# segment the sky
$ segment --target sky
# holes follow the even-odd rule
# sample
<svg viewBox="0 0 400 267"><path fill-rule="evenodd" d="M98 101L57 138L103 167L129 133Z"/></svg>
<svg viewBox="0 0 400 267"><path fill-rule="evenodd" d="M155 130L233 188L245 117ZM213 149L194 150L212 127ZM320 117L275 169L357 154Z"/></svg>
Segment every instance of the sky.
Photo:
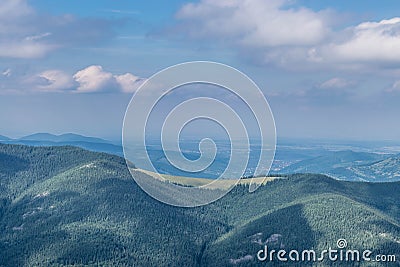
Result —
<svg viewBox="0 0 400 267"><path fill-rule="evenodd" d="M260 88L268 101L274 116L278 137L315 138L367 140L399 140L400 90L400 13L400 3L396 0L373 1L261 0L140 1L114 0L85 1L69 0L2 0L0 5L0 134L14 138L38 132L63 133L70 132L116 140L120 139L125 111L132 96L147 79L164 68L183 62L201 60L218 62L232 66L249 76Z"/></svg>

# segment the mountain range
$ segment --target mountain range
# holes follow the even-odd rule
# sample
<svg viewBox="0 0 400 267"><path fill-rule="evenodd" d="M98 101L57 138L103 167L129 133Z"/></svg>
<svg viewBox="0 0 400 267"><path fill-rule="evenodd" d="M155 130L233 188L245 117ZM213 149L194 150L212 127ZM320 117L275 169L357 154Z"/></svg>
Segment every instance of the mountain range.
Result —
<svg viewBox="0 0 400 267"><path fill-rule="evenodd" d="M0 142L7 144L17 144L33 146L65 146L69 145L78 147L92 151L109 153L114 155L123 156L123 150L121 145L104 139L93 137L89 137L77 134L69 133L58 135L51 134L47 133L36 133L34 134L28 135L20 138L14 139L3 136L0 135Z"/></svg>
<svg viewBox="0 0 400 267"><path fill-rule="evenodd" d="M284 167L272 168L272 172L278 174L310 173L319 174L325 174L337 179L351 181L386 182L389 181L400 181L400 155L357 151L349 150L331 151L319 148L298 148L297 150L295 145L291 146L279 146L278 144L275 159L274 166L278 166L285 162ZM75 146L91 151L107 153L123 157L123 149L120 144L103 139L94 137L89 137L70 133L59 135L55 135L47 133L37 133L16 139L11 139L4 136L0 136L0 143L9 144L19 144L33 146ZM159 172L176 175L185 175L185 173L180 171L175 168L171 168L171 164L166 159L161 148L149 147L148 152ZM209 178L217 175L221 169L224 169L229 159L222 156L216 158L211 168L199 174L193 173L193 177L205 177ZM198 158L198 151L194 150L189 155Z"/></svg>
<svg viewBox="0 0 400 267"><path fill-rule="evenodd" d="M103 143L111 143L111 142L100 138L83 136L77 134L69 133L58 135L51 134L47 133L36 133L19 138L18 140L40 141L61 142L82 142Z"/></svg>
<svg viewBox="0 0 400 267"><path fill-rule="evenodd" d="M281 262L259 262L255 254L266 245L272 249L313 249L321 251L330 247L337 248L336 241L345 237L349 249L372 250L374 255L379 254L394 255L400 260L400 182L386 183L368 183L339 181L323 175L315 174L287 175L273 179L251 194L245 183L236 187L222 199L205 206L194 208L182 208L166 205L148 196L135 182L130 175L124 159L114 155L88 151L74 147L40 147L0 144L0 266L257 266L261 265L282 266ZM366 266L398 266L398 263L366 263ZM359 263L337 262L338 266L364 266ZM317 266L336 266L327 259ZM316 263L306 262L300 266L312 266ZM289 263L284 265L299 267L299 263Z"/></svg>
<svg viewBox="0 0 400 267"><path fill-rule="evenodd" d="M325 155L303 160L295 163L281 170L280 173L316 173L325 174L337 179L351 181L385 182L392 181L400 181L400 155L381 154L362 152L347 151L341 151L331 152Z"/></svg>

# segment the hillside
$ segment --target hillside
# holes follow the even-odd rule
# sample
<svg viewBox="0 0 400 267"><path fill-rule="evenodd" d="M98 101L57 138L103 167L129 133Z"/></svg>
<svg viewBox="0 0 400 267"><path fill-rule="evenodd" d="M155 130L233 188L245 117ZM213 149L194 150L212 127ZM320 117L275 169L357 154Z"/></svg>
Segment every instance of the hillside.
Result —
<svg viewBox="0 0 400 267"><path fill-rule="evenodd" d="M285 178L272 180L253 193L249 193L246 185L237 186L225 197L209 205L197 208L177 208L160 203L147 195L138 187L128 172L124 159L111 155L86 151L75 147L31 147L15 145L0 145L0 266L232 266L251 266L261 264L254 258L263 243L299 249L306 248L325 249L336 244L336 239L345 238L352 248L372 249L376 252L399 255L400 249L400 183L359 183L338 181L322 175L290 175Z"/></svg>
<svg viewBox="0 0 400 267"><path fill-rule="evenodd" d="M252 182L265 185L265 184L274 180L282 178L283 177L258 177L254 178L241 178L238 183L236 180L221 180L214 182L213 188L218 189L225 189L231 186L236 184L241 185L248 185ZM178 185L194 187L207 185L213 181L212 179L202 178L194 178L190 177L176 176L161 174L161 177L170 182ZM159 176L154 173L150 171L139 169L133 169L132 172L138 174L143 173L151 176L156 179L159 179Z"/></svg>
<svg viewBox="0 0 400 267"><path fill-rule="evenodd" d="M4 141L9 140L11 139L3 135L0 135L0 141Z"/></svg>
<svg viewBox="0 0 400 267"><path fill-rule="evenodd" d="M383 160L370 164L358 166L352 166L347 169L352 172L356 175L362 180L366 180L379 181L383 180L392 181L396 181L400 180L400 157L398 154L397 156L386 158L388 159Z"/></svg>
<svg viewBox="0 0 400 267"><path fill-rule="evenodd" d="M89 137L71 133L57 135L46 133L37 133L29 135L16 139L11 139L6 137L0 136L0 142L4 144L12 144L34 146L74 146L82 148L87 150L107 153L120 156L123 156L123 150L121 145L114 144L110 141L104 139L93 137Z"/></svg>
<svg viewBox="0 0 400 267"><path fill-rule="evenodd" d="M288 174L297 173L319 173L328 175L338 179L350 181L363 181L380 182L400 180L400 177L390 177L383 175L370 176L370 172L364 175L360 174L364 168L365 170L369 166L386 159L390 157L390 155L372 153L362 152L356 152L349 150L343 151L331 152L326 155L316 157L300 161L289 166L280 171L280 173ZM382 174L385 172L383 169Z"/></svg>

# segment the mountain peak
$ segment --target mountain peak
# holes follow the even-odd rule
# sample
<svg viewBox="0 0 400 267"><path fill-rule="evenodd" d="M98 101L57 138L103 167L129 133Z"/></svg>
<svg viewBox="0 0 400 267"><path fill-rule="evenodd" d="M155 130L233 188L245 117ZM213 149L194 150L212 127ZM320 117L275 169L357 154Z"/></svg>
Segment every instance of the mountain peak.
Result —
<svg viewBox="0 0 400 267"><path fill-rule="evenodd" d="M19 140L37 140L44 141L44 140L48 141L52 141L57 138L57 135L52 134L48 133L35 133L33 134L32 134L19 138Z"/></svg>
<svg viewBox="0 0 400 267"><path fill-rule="evenodd" d="M10 140L10 138L2 135L0 135L0 141L6 141Z"/></svg>
<svg viewBox="0 0 400 267"><path fill-rule="evenodd" d="M41 141L62 142L83 142L104 143L111 143L111 142L104 139L93 137L89 137L73 133L68 133L57 135L52 134L48 133L37 133L29 135L28 135L21 138L18 140Z"/></svg>

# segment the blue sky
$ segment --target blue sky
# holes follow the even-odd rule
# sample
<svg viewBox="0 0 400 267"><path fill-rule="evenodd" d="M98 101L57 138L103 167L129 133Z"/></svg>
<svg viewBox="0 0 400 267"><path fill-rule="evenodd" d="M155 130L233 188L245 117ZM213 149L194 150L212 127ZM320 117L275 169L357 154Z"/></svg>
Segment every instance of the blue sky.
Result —
<svg viewBox="0 0 400 267"><path fill-rule="evenodd" d="M125 110L131 97L140 84L153 74L171 65L187 61L208 60L228 64L244 72L256 82L267 97L275 117L278 137L295 137L380 140L387 139L399 140L400 88L400 14L395 13L400 9L399 1L321 1L317 0L225 1L146 1L6 0L0 3L0 115L1 134L16 137L37 132L49 132L54 133L73 132L112 139L119 139Z"/></svg>

